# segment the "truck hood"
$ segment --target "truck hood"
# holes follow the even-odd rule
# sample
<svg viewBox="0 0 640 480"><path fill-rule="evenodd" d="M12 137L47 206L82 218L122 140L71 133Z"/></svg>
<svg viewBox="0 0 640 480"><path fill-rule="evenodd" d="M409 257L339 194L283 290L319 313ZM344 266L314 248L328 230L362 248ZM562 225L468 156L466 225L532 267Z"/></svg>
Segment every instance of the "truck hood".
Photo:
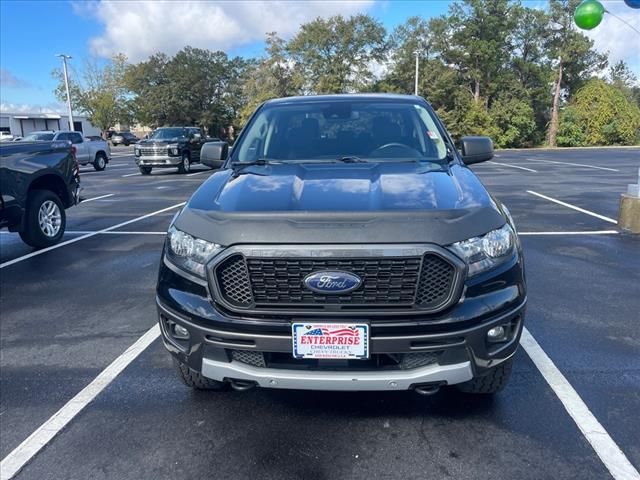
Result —
<svg viewBox="0 0 640 480"><path fill-rule="evenodd" d="M176 227L200 238L224 245L243 243L433 243L446 244L483 234L506 223L502 213L478 179L468 168L456 164L450 167L426 163L383 163L333 164L299 164L256 166L247 167L236 177L230 169L218 172L200 187L176 221Z"/></svg>
<svg viewBox="0 0 640 480"><path fill-rule="evenodd" d="M169 144L173 144L177 143L184 142L184 138L175 138L173 139L161 139L155 140L151 139L141 140L136 143L141 146L165 146Z"/></svg>

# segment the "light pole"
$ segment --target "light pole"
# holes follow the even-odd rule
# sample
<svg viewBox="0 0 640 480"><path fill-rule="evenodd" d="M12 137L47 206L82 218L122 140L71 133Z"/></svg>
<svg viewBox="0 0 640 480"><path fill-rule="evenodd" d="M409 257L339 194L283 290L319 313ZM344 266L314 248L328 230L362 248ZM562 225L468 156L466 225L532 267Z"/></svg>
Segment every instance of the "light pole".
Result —
<svg viewBox="0 0 640 480"><path fill-rule="evenodd" d="M63 64L63 71L66 91L67 99L68 115L69 131L74 131L74 124L73 120L71 102L69 86L67 68L67 59L71 59L72 57L68 55L64 54L57 54L56 56L62 58Z"/></svg>
<svg viewBox="0 0 640 480"><path fill-rule="evenodd" d="M420 50L416 50L414 51L415 57L415 80L414 95L418 96L418 90L419 70L419 58Z"/></svg>

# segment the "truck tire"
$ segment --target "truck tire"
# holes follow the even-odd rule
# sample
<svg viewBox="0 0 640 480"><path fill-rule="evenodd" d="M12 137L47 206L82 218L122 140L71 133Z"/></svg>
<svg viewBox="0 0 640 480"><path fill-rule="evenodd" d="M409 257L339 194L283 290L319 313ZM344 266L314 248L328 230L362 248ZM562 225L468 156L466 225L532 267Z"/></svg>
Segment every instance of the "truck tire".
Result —
<svg viewBox="0 0 640 480"><path fill-rule="evenodd" d="M180 165L178 167L178 173L182 174L189 173L189 172L191 168L191 164L190 157L188 152L184 152L182 156L182 160Z"/></svg>
<svg viewBox="0 0 640 480"><path fill-rule="evenodd" d="M59 242L64 233L66 225L66 216L63 204L60 199L54 192L47 190L32 190L29 194L25 213L24 228L19 234L23 241L30 246L37 248L45 248L53 245Z"/></svg>
<svg viewBox="0 0 640 480"><path fill-rule="evenodd" d="M478 394L494 394L502 390L508 382L512 370L513 358L510 358L499 365L493 368L486 374L480 377L477 377L467 382L456 385L458 390L465 393Z"/></svg>
<svg viewBox="0 0 640 480"><path fill-rule="evenodd" d="M189 387L198 390L214 390L219 391L225 389L227 385L226 383L210 379L204 376L180 362L174 359L174 363L178 370L179 375L184 384Z"/></svg>
<svg viewBox="0 0 640 480"><path fill-rule="evenodd" d="M151 172L153 167L141 166L139 168L141 174L144 175L149 175Z"/></svg>
<svg viewBox="0 0 640 480"><path fill-rule="evenodd" d="M103 152L98 152L93 163L94 169L97 171L102 171L106 168L107 160L106 156Z"/></svg>

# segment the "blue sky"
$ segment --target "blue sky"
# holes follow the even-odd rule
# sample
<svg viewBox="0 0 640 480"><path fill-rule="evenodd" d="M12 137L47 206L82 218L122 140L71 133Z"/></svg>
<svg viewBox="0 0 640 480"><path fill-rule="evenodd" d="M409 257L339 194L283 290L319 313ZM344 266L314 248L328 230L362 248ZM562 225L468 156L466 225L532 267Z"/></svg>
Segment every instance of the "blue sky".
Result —
<svg viewBox="0 0 640 480"><path fill-rule="evenodd" d="M390 30L410 16L419 15L428 18L446 13L449 2L444 0L406 1L377 0L305 1L262 2L257 0L245 2L205 2L201 1L163 2L116 0L67 1L49 0L0 0L0 101L3 110L31 110L60 108L52 92L55 85L50 72L61 64L54 54L63 52L73 56L74 73L81 69L83 58L103 58L122 51L133 61L140 61L157 50L171 54L186 45L225 50L229 55L256 56L262 53L262 38L266 31L277 31L285 37L293 36L300 24L319 16L324 17L337 14L368 13L379 20ZM640 74L640 49L628 40L635 35L613 18L607 18L592 34L598 48L611 51L613 57L623 58ZM632 10L619 1L607 1L604 6L638 26L640 10ZM531 1L530 6L543 6L545 2Z"/></svg>

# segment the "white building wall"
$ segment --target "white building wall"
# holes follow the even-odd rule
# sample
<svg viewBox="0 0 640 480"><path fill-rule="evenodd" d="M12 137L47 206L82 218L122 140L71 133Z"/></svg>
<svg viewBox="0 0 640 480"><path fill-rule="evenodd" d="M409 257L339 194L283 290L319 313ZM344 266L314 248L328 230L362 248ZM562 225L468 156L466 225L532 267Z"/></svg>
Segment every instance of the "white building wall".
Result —
<svg viewBox="0 0 640 480"><path fill-rule="evenodd" d="M66 115L48 114L35 114L2 112L0 119L0 127L9 127L11 132L15 136L23 136L33 131L44 130L68 130L68 121ZM84 116L74 116L74 122L80 122L82 132L84 136L97 136L101 134L100 130L92 125Z"/></svg>

